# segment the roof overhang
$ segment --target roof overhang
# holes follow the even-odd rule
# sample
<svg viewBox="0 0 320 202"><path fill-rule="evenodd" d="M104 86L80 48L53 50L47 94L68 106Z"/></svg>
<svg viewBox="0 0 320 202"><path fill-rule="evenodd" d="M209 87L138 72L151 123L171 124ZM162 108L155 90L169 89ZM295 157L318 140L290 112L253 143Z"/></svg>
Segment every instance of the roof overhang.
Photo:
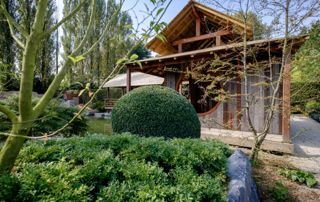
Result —
<svg viewBox="0 0 320 202"><path fill-rule="evenodd" d="M182 64L181 65L189 64L194 61L213 58L215 55L229 57L235 57L235 55L240 55L243 50L244 44L243 42L239 43L235 43L198 50L174 54L158 57L141 60L139 61L142 65L142 68L135 63L128 63L126 67L136 71L141 71L150 74L160 76L164 76L164 69L169 66ZM268 57L268 51L270 50L271 54L276 57L281 58L282 54L282 49L285 38L277 38L273 39L250 41L247 42L247 46L248 50L254 51L254 55L255 54ZM293 37L288 39L288 44L291 49L291 54L294 54L300 47L309 37L307 34L303 36Z"/></svg>

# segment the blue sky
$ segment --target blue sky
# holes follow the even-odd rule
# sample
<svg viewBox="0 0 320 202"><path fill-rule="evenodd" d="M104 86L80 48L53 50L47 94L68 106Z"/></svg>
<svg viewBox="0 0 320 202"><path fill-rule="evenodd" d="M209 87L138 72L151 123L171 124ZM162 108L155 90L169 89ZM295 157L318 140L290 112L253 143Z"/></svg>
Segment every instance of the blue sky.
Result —
<svg viewBox="0 0 320 202"><path fill-rule="evenodd" d="M177 15L179 11L181 11L183 7L187 4L189 0L173 0L172 4L170 6L165 14L162 21L169 22ZM134 9L138 17L142 17L144 14L140 11L144 11L146 10L144 4L147 4L151 9L152 5L150 2L150 0L138 0L138 2ZM135 6L136 0L126 0L125 4L123 9L126 10L133 7L134 4ZM60 20L62 16L63 2L62 0L57 0L57 4L59 16ZM132 15L133 16L132 12L130 12Z"/></svg>

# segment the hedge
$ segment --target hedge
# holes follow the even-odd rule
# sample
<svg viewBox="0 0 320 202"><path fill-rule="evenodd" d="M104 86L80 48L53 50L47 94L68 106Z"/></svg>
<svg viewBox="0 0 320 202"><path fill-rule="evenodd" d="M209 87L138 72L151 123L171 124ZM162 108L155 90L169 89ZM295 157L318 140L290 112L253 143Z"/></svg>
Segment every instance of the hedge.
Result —
<svg viewBox="0 0 320 202"><path fill-rule="evenodd" d="M93 135L82 138L76 137L45 142L28 142L26 147L21 151L15 167L14 176L9 176L0 177L0 201L8 199L12 201L225 201L227 189L226 166L227 157L231 154L227 146L219 141L206 141L195 139L179 139L165 140L161 138L145 138L127 134L113 136Z"/></svg>
<svg viewBox="0 0 320 202"><path fill-rule="evenodd" d="M194 108L187 99L172 89L160 86L148 86L146 87L142 87L135 89L118 100L112 111L112 127L114 133L130 132L131 133L144 136L161 136L169 138L175 137L186 138L184 137L200 138L200 122Z"/></svg>
<svg viewBox="0 0 320 202"><path fill-rule="evenodd" d="M79 111L77 108L72 108L64 106L57 100L53 99L48 105L45 110L38 119L34 122L32 130L32 136L37 136L52 132L64 126L68 121L72 119L75 114ZM84 135L88 128L87 121L86 117L80 116L72 122L63 132L63 136L67 137L75 135ZM7 106L11 109L18 115L18 96L12 96L0 101L0 104ZM0 132L8 132L11 128L12 124L8 118L4 114L0 113ZM39 100L34 98L33 101L34 106Z"/></svg>
<svg viewBox="0 0 320 202"><path fill-rule="evenodd" d="M305 112L305 107L308 101L315 101L320 102L320 82L295 82L291 83L291 103L293 112Z"/></svg>

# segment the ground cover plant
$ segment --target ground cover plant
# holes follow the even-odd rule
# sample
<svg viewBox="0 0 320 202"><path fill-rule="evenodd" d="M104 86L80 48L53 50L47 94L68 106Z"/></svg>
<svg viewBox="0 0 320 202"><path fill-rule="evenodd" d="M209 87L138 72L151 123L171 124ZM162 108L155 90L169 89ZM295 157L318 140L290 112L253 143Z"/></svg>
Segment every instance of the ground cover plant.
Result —
<svg viewBox="0 0 320 202"><path fill-rule="evenodd" d="M40 136L46 133L52 132L60 128L66 124L74 115L74 114L78 112L78 108L73 108L62 106L60 102L56 99L52 99L49 103L47 107L39 118L34 121L34 126L31 133L32 136ZM87 122L88 122L86 118L80 115L75 121L70 124L63 132L63 137L69 137L75 135L84 135L88 127ZM15 114L18 114L18 96L11 96L0 102L3 106L7 106L12 109ZM1 123L0 128L0 132L9 132L12 126L12 124L8 118L4 115L0 113L0 121ZM39 99L33 97L33 107L38 103ZM4 138L4 136L1 137Z"/></svg>
<svg viewBox="0 0 320 202"><path fill-rule="evenodd" d="M300 170L284 169L279 170L280 174L295 182L296 182L307 185L309 187L313 187L317 185L317 181L312 173Z"/></svg>
<svg viewBox="0 0 320 202"><path fill-rule="evenodd" d="M161 136L170 138L175 137L181 138L185 137L200 138L200 121L194 108L190 102L183 96L174 90L166 87L158 86L148 86L146 87L142 87L135 89L118 100L112 111L112 128L115 133L130 132L134 134L145 136Z"/></svg>
<svg viewBox="0 0 320 202"><path fill-rule="evenodd" d="M0 177L0 197L0 201L8 199L15 201L225 201L227 188L226 169L226 161L231 152L225 144L215 141L206 141L195 139L179 139L165 140L161 138L151 138L139 137L127 134L113 136L97 135L92 135L80 138L76 137L45 142L28 142L21 152L15 166L13 175Z"/></svg>

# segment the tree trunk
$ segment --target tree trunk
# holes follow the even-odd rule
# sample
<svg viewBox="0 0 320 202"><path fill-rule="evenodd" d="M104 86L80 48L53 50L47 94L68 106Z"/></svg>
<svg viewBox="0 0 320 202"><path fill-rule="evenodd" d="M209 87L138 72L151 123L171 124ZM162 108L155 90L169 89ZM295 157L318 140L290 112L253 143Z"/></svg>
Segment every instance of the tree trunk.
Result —
<svg viewBox="0 0 320 202"><path fill-rule="evenodd" d="M25 139L26 138L9 136L6 141L5 144L1 150L0 157L0 174L3 173L9 173L12 169L14 165L16 159L20 151L23 146ZM10 134L27 136L29 130L23 130L19 129L18 125L16 125L20 123L18 123L14 125L13 126Z"/></svg>

